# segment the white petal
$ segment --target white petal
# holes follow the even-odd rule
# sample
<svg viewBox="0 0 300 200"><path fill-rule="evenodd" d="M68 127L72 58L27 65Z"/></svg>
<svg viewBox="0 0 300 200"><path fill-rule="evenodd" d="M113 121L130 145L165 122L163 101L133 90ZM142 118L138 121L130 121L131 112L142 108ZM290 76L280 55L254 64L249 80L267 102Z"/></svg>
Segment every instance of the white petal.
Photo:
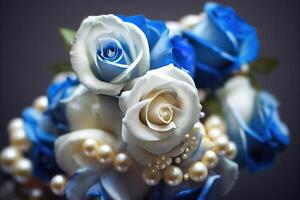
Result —
<svg viewBox="0 0 300 200"><path fill-rule="evenodd" d="M70 130L73 131L84 129L89 129L93 128L97 129L106 130L113 134L114 134L120 137L121 133L122 120L123 114L119 108L118 103L118 98L102 95L96 95L86 90L85 90L72 97L69 101L66 107L66 113L69 124Z"/></svg>
<svg viewBox="0 0 300 200"><path fill-rule="evenodd" d="M129 172L122 174L119 173L114 170L109 171L105 173L101 176L101 179L103 186L113 200L137 200L144 199L147 193L150 188L144 182L141 175L142 173L143 167L140 166L136 164L134 164Z"/></svg>
<svg viewBox="0 0 300 200"><path fill-rule="evenodd" d="M105 82L96 78L92 70L91 65L95 64L96 60L95 39L108 32L106 31L110 31L112 36L118 35L118 37L124 39L124 43L128 45L130 52L135 60L137 55L140 56L136 62L128 70L121 74L118 80L120 81L124 81L124 77L131 73L134 68L138 68L137 70L141 73L145 73L150 67L150 57L149 48L146 37L140 29L134 25L123 22L121 19L113 15L103 15L99 16L90 16L83 21L78 31L72 48L70 54L72 66L81 83L94 92L94 93L99 94L115 95L119 94L123 87L124 83L114 81L114 83Z"/></svg>
<svg viewBox="0 0 300 200"><path fill-rule="evenodd" d="M73 175L76 171L84 167L89 167L102 169L102 167L96 159L85 156L82 149L82 145L85 140L91 138L105 143L111 145L115 148L117 148L117 142L111 135L111 134L101 130L95 129L87 129L83 130L77 131L61 136L55 142L55 155L57 163L61 169L69 175Z"/></svg>

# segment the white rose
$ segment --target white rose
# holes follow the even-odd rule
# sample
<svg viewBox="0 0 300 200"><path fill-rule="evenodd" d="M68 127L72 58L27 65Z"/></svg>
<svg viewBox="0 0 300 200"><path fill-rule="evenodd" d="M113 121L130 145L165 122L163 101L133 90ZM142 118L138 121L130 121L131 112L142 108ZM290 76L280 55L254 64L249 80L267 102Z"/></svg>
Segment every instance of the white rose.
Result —
<svg viewBox="0 0 300 200"><path fill-rule="evenodd" d="M102 15L100 16L90 16L83 21L76 35L74 43L70 53L72 66L82 84L97 94L118 95L126 82L145 73L150 67L150 58L149 47L146 36L138 27L131 23L124 22L119 18L113 15Z"/></svg>
<svg viewBox="0 0 300 200"><path fill-rule="evenodd" d="M222 107L226 116L225 116L228 121L230 121L232 127L237 127L236 120L233 119L232 112L231 108L234 108L238 114L239 113L243 120L243 121L247 123L251 118L254 106L255 106L255 100L256 90L252 87L248 78L243 76L235 76L226 82L223 88L219 89L217 93L218 93L218 97L222 103Z"/></svg>
<svg viewBox="0 0 300 200"><path fill-rule="evenodd" d="M129 146L128 151L136 148L130 148L130 145L137 146L150 153L157 155L169 152L183 141L185 135L191 131L194 125L199 119L201 111L201 107L197 93L197 90L191 77L185 72L171 65L169 65L158 69L147 72L144 76L138 79L131 90L122 93L120 97L120 104L121 110L126 114L123 120L122 135L123 139ZM135 152L133 151L131 156L135 157Z"/></svg>
<svg viewBox="0 0 300 200"><path fill-rule="evenodd" d="M66 106L66 114L71 132L58 138L55 143L55 152L57 163L67 174L71 175L81 168L86 167L100 168L101 166L97 160L84 155L82 147L84 141L90 138L102 143L110 145L114 148L117 149L119 145L117 138L120 138L121 132L121 123L123 115L118 106L118 99L113 97L101 95L95 95L85 89L84 89L79 92L77 90L75 96L70 97ZM114 123L110 122L114 121Z"/></svg>

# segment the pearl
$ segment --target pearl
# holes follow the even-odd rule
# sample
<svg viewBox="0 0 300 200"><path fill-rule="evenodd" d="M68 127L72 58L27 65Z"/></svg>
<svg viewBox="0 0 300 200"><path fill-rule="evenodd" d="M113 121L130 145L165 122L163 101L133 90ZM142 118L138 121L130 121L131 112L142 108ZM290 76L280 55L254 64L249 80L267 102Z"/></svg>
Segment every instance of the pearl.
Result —
<svg viewBox="0 0 300 200"><path fill-rule="evenodd" d="M37 97L33 103L33 107L38 111L41 112L43 112L47 109L48 105L48 100L46 96L39 96L41 97Z"/></svg>
<svg viewBox="0 0 300 200"><path fill-rule="evenodd" d="M227 136L223 135L219 137L214 140L214 145L215 143L214 149L217 153L217 154L221 156L226 154L226 153L228 146L228 140Z"/></svg>
<svg viewBox="0 0 300 200"><path fill-rule="evenodd" d="M67 180L65 176L61 175L57 175L53 177L50 183L50 186L51 190L54 194L59 196L64 195L64 191L67 184Z"/></svg>
<svg viewBox="0 0 300 200"><path fill-rule="evenodd" d="M212 140L217 139L215 138L222 136L220 135L224 135L223 134L219 128L212 128L208 130L207 133L208 137Z"/></svg>
<svg viewBox="0 0 300 200"><path fill-rule="evenodd" d="M30 149L31 145L30 141L27 138L25 131L22 129L18 129L20 130L16 130L10 134L10 141L11 145L15 146L18 149L23 152L28 151Z"/></svg>
<svg viewBox="0 0 300 200"><path fill-rule="evenodd" d="M208 174L208 170L207 168L202 162L198 161L199 162L196 162L190 166L188 170L188 174L190 178L191 179L196 182L200 182L205 180L206 179Z"/></svg>
<svg viewBox="0 0 300 200"><path fill-rule="evenodd" d="M182 154L181 158L184 160L188 158L188 156L185 152L184 154Z"/></svg>
<svg viewBox="0 0 300 200"><path fill-rule="evenodd" d="M88 139L87 139L84 141L82 146L84 154L89 157L93 157L96 156L96 150L98 146L98 145L97 141L91 138L90 138Z"/></svg>
<svg viewBox="0 0 300 200"><path fill-rule="evenodd" d="M186 174L184 174L183 178L186 182L187 181L189 180L189 176L187 172Z"/></svg>
<svg viewBox="0 0 300 200"><path fill-rule="evenodd" d="M217 128L221 130L220 131L224 134L225 134L227 130L226 125L222 119L220 119L222 118L216 115L213 115L211 116L205 121L204 125L206 130L208 131L213 128Z"/></svg>
<svg viewBox="0 0 300 200"><path fill-rule="evenodd" d="M117 154L117 155L114 160L114 166L117 171L122 172L127 172L129 170L133 163L132 159L128 154L124 153L121 153Z"/></svg>
<svg viewBox="0 0 300 200"><path fill-rule="evenodd" d="M23 129L24 125L23 119L21 118L17 118L13 119L9 122L8 127L8 129L7 127L9 133L12 133L16 131L16 130Z"/></svg>
<svg viewBox="0 0 300 200"><path fill-rule="evenodd" d="M170 156L168 159L167 157L166 163L168 166L172 164L172 158Z"/></svg>
<svg viewBox="0 0 300 200"><path fill-rule="evenodd" d="M229 142L228 145L226 155L229 159L234 160L237 154L237 148L235 143L231 142Z"/></svg>
<svg viewBox="0 0 300 200"><path fill-rule="evenodd" d="M96 156L100 163L105 164L111 163L113 161L114 157L114 152L111 146L106 144L103 144L99 146L96 151Z"/></svg>
<svg viewBox="0 0 300 200"><path fill-rule="evenodd" d="M163 178L164 180L168 185L175 186L181 183L183 179L183 175L182 171L179 167L175 166L169 166L164 170L163 174Z"/></svg>
<svg viewBox="0 0 300 200"><path fill-rule="evenodd" d="M21 156L20 152L14 147L10 147L12 146L8 147L7 147L3 150L2 150L0 158L1 164L1 166L4 171L8 173L12 171L12 168L14 164Z"/></svg>
<svg viewBox="0 0 300 200"><path fill-rule="evenodd" d="M13 169L13 173L16 179L19 183L23 183L28 182L26 181L30 178L32 171L32 164L30 160L25 158L21 158L23 159L19 159L14 165Z"/></svg>
<svg viewBox="0 0 300 200"><path fill-rule="evenodd" d="M182 158L179 157L175 158L175 162L176 164L180 164L181 163L181 159Z"/></svg>
<svg viewBox="0 0 300 200"><path fill-rule="evenodd" d="M217 154L213 151L211 150L209 150L205 152L201 160L201 161L205 166L206 164L206 167L210 169L214 168L217 164L219 159L218 158Z"/></svg>
<svg viewBox="0 0 300 200"><path fill-rule="evenodd" d="M142 175L144 182L148 185L153 186L158 184L161 179L162 176L159 170L155 170L149 167L148 167L143 170Z"/></svg>
<svg viewBox="0 0 300 200"><path fill-rule="evenodd" d="M31 189L29 196L30 194L30 200L35 200L42 199L43 193L42 189L38 188L35 188Z"/></svg>

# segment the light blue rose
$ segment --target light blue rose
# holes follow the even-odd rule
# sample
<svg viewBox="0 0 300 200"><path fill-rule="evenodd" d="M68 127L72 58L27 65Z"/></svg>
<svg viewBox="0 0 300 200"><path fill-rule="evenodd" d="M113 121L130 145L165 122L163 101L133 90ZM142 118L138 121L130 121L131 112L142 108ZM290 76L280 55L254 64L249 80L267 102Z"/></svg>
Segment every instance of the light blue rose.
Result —
<svg viewBox="0 0 300 200"><path fill-rule="evenodd" d="M256 57L259 47L259 43L257 37L255 28L248 24L236 14L232 8L215 3L210 2L205 4L204 11L205 13L199 23L195 25L192 29L185 31L183 35L188 39L195 49L196 53L196 60L195 67L196 65L194 80L198 88L199 87L215 87L219 86L232 74L239 71L241 69L241 65L253 61Z"/></svg>
<svg viewBox="0 0 300 200"><path fill-rule="evenodd" d="M289 143L289 132L285 124L280 119L278 112L278 103L273 96L266 92L259 92L256 96L252 114L248 122L245 122L234 106L230 107L232 113L227 118L228 132L231 140L233 140L238 146L238 152L237 161L240 165L249 167L250 171L255 171L264 169L271 165L277 153L285 148ZM236 123L236 126L231 126Z"/></svg>

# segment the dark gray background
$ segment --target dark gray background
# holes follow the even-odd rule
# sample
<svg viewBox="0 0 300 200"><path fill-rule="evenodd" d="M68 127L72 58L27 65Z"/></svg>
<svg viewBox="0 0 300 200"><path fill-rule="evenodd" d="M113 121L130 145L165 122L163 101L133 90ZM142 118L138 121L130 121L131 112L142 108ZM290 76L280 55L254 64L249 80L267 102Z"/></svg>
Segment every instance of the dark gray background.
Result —
<svg viewBox="0 0 300 200"><path fill-rule="evenodd" d="M1 135L0 144L1 148L7 143L6 130L6 124L12 118L20 115L23 108L31 104L32 100L37 96L45 93L47 86L50 82L52 75L48 68L49 65L69 58L64 51L60 37L56 29L62 26L77 29L83 18L89 15L116 13L129 15L134 14L143 14L150 18L154 18L166 20L175 20L186 14L201 12L204 1L175 0L171 1L153 0L149 1L145 0L134 1L124 0L115 1L110 0L1 0L0 5L0 128ZM281 110L282 118L288 123L291 133L292 143L288 149L277 157L277 161L271 170L251 175L245 170L241 172L240 177L233 190L226 199L288 199L300 199L299 162L300 157L298 153L300 149L299 108L299 36L299 10L300 12L298 0L228 0L219 2L233 6L238 13L251 24L257 27L261 45L261 55L269 55L280 59L280 67L268 76L259 76L260 80L265 88L275 94L282 103Z"/></svg>

